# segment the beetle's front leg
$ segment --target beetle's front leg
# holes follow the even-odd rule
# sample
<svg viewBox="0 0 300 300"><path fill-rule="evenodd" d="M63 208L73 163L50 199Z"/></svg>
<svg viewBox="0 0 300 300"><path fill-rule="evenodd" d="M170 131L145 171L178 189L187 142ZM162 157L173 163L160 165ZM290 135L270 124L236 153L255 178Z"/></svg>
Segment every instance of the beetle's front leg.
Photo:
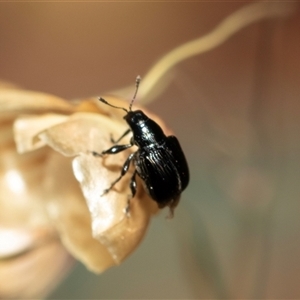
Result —
<svg viewBox="0 0 300 300"><path fill-rule="evenodd" d="M114 181L111 183L110 187L104 190L102 195L100 196L102 196L109 192L113 187L127 172L129 168L130 164L130 163L132 160L134 156L134 152L133 154L132 152L126 160L122 168L120 176Z"/></svg>
<svg viewBox="0 0 300 300"><path fill-rule="evenodd" d="M128 129L116 140L114 140L112 134L110 135L110 139L113 144L116 144L121 140L132 131L131 130L130 128Z"/></svg>
<svg viewBox="0 0 300 300"><path fill-rule="evenodd" d="M96 157L101 157L106 154L116 154L129 148L133 146L134 145L130 143L130 144L121 145L117 145L113 146L110 148L100 153L93 151L92 150L92 154Z"/></svg>

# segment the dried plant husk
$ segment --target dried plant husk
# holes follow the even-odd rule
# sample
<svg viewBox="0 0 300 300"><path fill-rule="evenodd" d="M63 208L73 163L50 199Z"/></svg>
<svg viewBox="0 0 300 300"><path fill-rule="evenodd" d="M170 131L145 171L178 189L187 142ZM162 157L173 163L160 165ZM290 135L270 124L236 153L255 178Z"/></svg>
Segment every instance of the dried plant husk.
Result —
<svg viewBox="0 0 300 300"><path fill-rule="evenodd" d="M61 243L55 228L51 223L44 202L44 190L41 184L45 177L44 167L51 149L44 148L21 155L17 153L13 133L13 123L20 113L41 113L50 109L52 103L52 110L64 113L70 108L70 113L73 108L66 102L55 97L53 103L52 100L53 96L40 93L20 90L8 83L0 83L0 208L0 299L17 298L32 298L43 297L69 272L73 259Z"/></svg>
<svg viewBox="0 0 300 300"><path fill-rule="evenodd" d="M27 228L22 229L0 228L0 239L1 243L0 248L0 299L35 299L45 297L66 275L73 264L73 260L57 238L54 231L47 227ZM5 246L6 252L2 251Z"/></svg>
<svg viewBox="0 0 300 300"><path fill-rule="evenodd" d="M130 201L130 215L124 213L130 193L129 182L133 169L108 193L102 196L103 190L110 186L111 182L119 176L121 167L130 153L137 150L133 148L118 154L105 157L95 157L91 152L99 152L112 146L110 136L117 138L127 129L122 110L117 110L100 103L96 98L92 98L71 102L52 95L24 90L0 85L0 206L0 282L0 296L9 297L25 296L32 297L47 293L53 286L70 268L71 255L85 264L87 268L98 273L122 262L139 244L146 232L151 216L158 211L157 205L144 191L139 181L137 195ZM39 288L31 287L26 280L12 284L6 284L5 271L17 278L24 276L24 272L29 272L28 265L32 269L31 280L36 276L36 281L43 271L49 272L39 283ZM108 96L107 100L119 106L129 107L126 101ZM164 124L156 117L150 114L164 129L168 133ZM8 231L14 238L6 239ZM58 267L56 259L61 259Z"/></svg>

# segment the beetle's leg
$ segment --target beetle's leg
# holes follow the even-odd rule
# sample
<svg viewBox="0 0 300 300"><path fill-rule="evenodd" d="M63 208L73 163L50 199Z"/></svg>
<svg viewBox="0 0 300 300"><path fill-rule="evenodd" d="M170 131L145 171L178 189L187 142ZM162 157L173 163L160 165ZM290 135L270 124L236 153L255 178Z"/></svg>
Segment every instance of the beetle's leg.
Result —
<svg viewBox="0 0 300 300"><path fill-rule="evenodd" d="M168 219L172 219L174 215L174 211L179 202L180 198L180 196L179 194L176 198L171 201L169 205L168 205L170 209L169 214L167 217Z"/></svg>
<svg viewBox="0 0 300 300"><path fill-rule="evenodd" d="M126 160L122 168L120 176L114 181L111 183L110 187L104 190L102 195L100 196L102 196L109 192L113 187L127 172L129 168L130 164L130 163L132 160L134 156L134 153L131 153Z"/></svg>
<svg viewBox="0 0 300 300"><path fill-rule="evenodd" d="M136 170L133 174L130 182L131 196L128 197L127 204L125 208L125 212L128 217L130 216L130 203L131 199L135 197L137 187L136 178L137 171Z"/></svg>
<svg viewBox="0 0 300 300"><path fill-rule="evenodd" d="M116 140L114 140L112 134L110 135L110 139L113 144L116 144L127 135L131 132L131 129L127 129L121 136L122 137L120 137Z"/></svg>
<svg viewBox="0 0 300 300"><path fill-rule="evenodd" d="M135 197L137 187L136 178L137 171L135 170L131 179L130 183L130 187L132 195L132 197L130 198L134 198L134 195Z"/></svg>
<svg viewBox="0 0 300 300"><path fill-rule="evenodd" d="M130 143L130 144L121 145L117 145L113 146L110 148L106 150L101 152L102 155L109 154L116 154L129 148L133 146L134 145Z"/></svg>
<svg viewBox="0 0 300 300"><path fill-rule="evenodd" d="M93 151L89 152L92 153L93 156L97 157L101 157L104 156L100 153Z"/></svg>
<svg viewBox="0 0 300 300"><path fill-rule="evenodd" d="M93 151L92 150L92 154L96 157L101 157L106 154L116 154L129 148L133 146L133 144L126 144L124 145L117 145L113 146L110 148L100 153Z"/></svg>

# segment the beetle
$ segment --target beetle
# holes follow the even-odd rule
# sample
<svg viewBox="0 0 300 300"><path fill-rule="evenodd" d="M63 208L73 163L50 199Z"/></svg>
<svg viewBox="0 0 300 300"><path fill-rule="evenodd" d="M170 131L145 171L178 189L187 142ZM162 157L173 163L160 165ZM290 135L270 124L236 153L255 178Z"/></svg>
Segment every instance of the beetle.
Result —
<svg viewBox="0 0 300 300"><path fill-rule="evenodd" d="M109 192L114 186L128 171L131 163L133 163L135 169L131 178L130 183L131 197L126 208L126 212L129 213L130 200L135 196L137 188L136 175L141 178L145 189L152 199L157 202L159 208L169 207L171 216L173 216L173 212L179 201L181 193L187 186L189 182L189 168L184 154L178 140L174 135L166 136L161 128L155 121L151 119L141 110L132 110L133 103L136 97L141 79L139 75L136 79L136 87L134 95L129 105L129 109L112 105L100 96L99 101L114 108L126 111L124 118L129 127L120 138L116 140L110 139L114 144L112 147L100 153L92 151L92 155L101 157L105 155L116 154L129 148L135 145L139 148L137 151L129 155L122 168L119 177L114 180L108 188L104 190L103 195ZM129 144L119 145L118 142L130 133L133 133Z"/></svg>

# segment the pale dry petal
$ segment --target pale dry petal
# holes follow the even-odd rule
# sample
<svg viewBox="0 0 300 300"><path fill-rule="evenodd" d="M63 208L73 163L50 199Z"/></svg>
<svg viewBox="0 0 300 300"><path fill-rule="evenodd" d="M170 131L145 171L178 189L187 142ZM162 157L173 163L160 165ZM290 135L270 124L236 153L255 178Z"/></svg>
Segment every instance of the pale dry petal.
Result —
<svg viewBox="0 0 300 300"><path fill-rule="evenodd" d="M65 155L70 156L78 155L73 162L73 169L76 179L80 182L83 193L86 199L91 216L91 224L93 236L100 241L101 245L105 245L105 247L113 259L114 264L119 263L133 251L140 241L146 230L151 214L157 210L156 204L144 193L138 194L131 203L130 217L127 217L124 210L126 208L128 196L130 193L128 189L129 184L129 180L128 176L120 181L116 188L102 197L103 192L111 183L115 179L119 176L121 168L129 153L128 151L120 153L116 156L111 156L104 159L91 155L91 151L101 151L111 146L109 138L109 132L118 137L125 130L125 126L100 115L85 113L79 113L70 117L68 122L62 123L50 128L39 135L40 138L57 151ZM73 235L75 223L64 232L69 236ZM103 266L88 265L90 269L102 271ZM67 206L61 206L60 210L68 210ZM59 204L63 203L63 199Z"/></svg>
<svg viewBox="0 0 300 300"><path fill-rule="evenodd" d="M21 155L16 152L13 136L13 122L19 112L26 113L44 111L43 103L50 107L53 99L52 95L41 94L41 98L37 97L40 93L32 93L36 98L29 99L29 92L25 92L25 100L22 104L23 91L4 90L0 88L0 143L1 147L0 156L0 238L0 299L12 298L17 299L32 299L41 297L46 294L58 283L71 267L72 259L57 237L55 228L51 224L45 207L43 181L45 177L44 164L51 149L45 148ZM54 99L53 111L66 111L66 104ZM37 101L38 105L33 102Z"/></svg>
<svg viewBox="0 0 300 300"><path fill-rule="evenodd" d="M49 175L45 185L45 193L48 213L53 223L57 230L64 245L72 255L83 263L91 270L95 272L101 272L115 264L111 256L105 247L98 241L92 237L91 222L91 216L79 186L72 172L71 159L64 157L57 153L53 152L50 159L47 164L46 169Z"/></svg>
<svg viewBox="0 0 300 300"><path fill-rule="evenodd" d="M43 168L45 177L41 184L44 190L44 204L52 224L58 232L62 241L72 255L81 261L91 270L95 272L101 272L113 265L121 263L138 245L145 233L151 216L158 210L156 203L146 195L139 181L137 194L130 204L130 216L126 215L125 210L130 193L129 188L130 173L126 175L110 192L102 196L104 190L117 178L126 159L132 151L136 151L133 146L130 150L103 158L93 156L92 151L100 152L112 146L110 135L117 139L128 127L123 119L124 112L115 114L115 109L103 110L98 110L106 115L90 112L79 112L69 116L56 114L34 115L20 117L15 123L14 129L18 149L22 152L31 151L46 144L64 156L59 155L55 152L49 153ZM86 107L90 111L97 111L93 100L89 100L87 105L80 105L81 109ZM125 101L117 100L124 108L128 105ZM71 167L71 160L65 157L75 157L73 161L73 175ZM128 140L124 139L124 143L129 143L129 136ZM82 190L80 192L78 181Z"/></svg>
<svg viewBox="0 0 300 300"><path fill-rule="evenodd" d="M54 234L53 231L46 227L45 228L41 227L35 228L18 228L4 227L0 226L0 259L8 258L19 255L28 251L42 243Z"/></svg>
<svg viewBox="0 0 300 300"><path fill-rule="evenodd" d="M0 113L6 113L11 112L15 113L17 112L22 113L30 111L57 111L70 112L74 111L74 106L63 99L56 96L44 93L32 91L15 89L0 89Z"/></svg>
<svg viewBox="0 0 300 300"><path fill-rule="evenodd" d="M31 116L25 116L17 119L14 125L14 135L17 147L18 153L23 153L34 150L40 148L46 144L42 140L37 138L37 135L42 131L57 124L61 123L66 121L68 117L63 115L53 114L46 114L48 115L36 116L37 115Z"/></svg>
<svg viewBox="0 0 300 300"><path fill-rule="evenodd" d="M116 263L122 262L136 247L144 235L151 215L157 211L157 206L154 201L149 198L142 189L130 202L130 215L126 215L125 210L130 192L128 188L129 182L128 175L120 181L113 190L103 196L103 190L110 186L111 182L119 176L121 164L114 161L113 169L103 167L99 158L91 157L87 155L82 155L74 159L73 163L73 167L76 178L80 183L88 205L91 214L93 235L97 239L106 246Z"/></svg>
<svg viewBox="0 0 300 300"><path fill-rule="evenodd" d="M40 134L39 133L39 138L44 142L57 151L66 156L74 156L83 153L87 153L92 151L96 151L100 152L104 149L112 146L110 139L110 132L115 136L121 135L127 128L124 124L110 119L102 115L93 113L75 113L69 117L67 121L65 122L49 128Z"/></svg>
<svg viewBox="0 0 300 300"><path fill-rule="evenodd" d="M71 258L68 254L65 249L57 239L48 239L48 240L27 252L10 258L0 260L0 299L36 299L44 296L56 286L68 272L73 262Z"/></svg>
<svg viewBox="0 0 300 300"><path fill-rule="evenodd" d="M16 228L22 228L30 226L44 226L50 223L42 200L44 192L40 183L44 176L44 172L42 165L46 158L50 150L45 148L37 151L20 155L16 152L13 137L13 133L12 129L13 119L7 119L3 120L0 116L0 142L1 146L0 159L0 220L1 226L6 226Z"/></svg>

